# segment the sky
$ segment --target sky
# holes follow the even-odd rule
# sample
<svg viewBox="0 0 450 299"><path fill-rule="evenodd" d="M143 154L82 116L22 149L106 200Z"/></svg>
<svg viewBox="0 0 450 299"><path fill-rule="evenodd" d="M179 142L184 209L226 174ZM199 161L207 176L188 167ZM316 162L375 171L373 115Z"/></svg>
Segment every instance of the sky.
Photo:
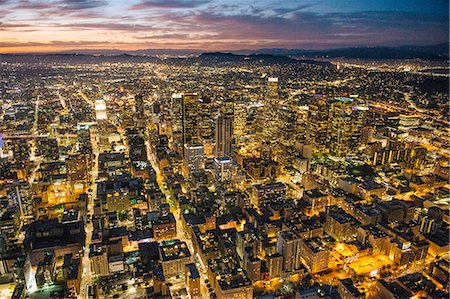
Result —
<svg viewBox="0 0 450 299"><path fill-rule="evenodd" d="M75 49L117 49L126 50L149 49L195 49L211 51L270 48L322 49L362 46L427 45L449 41L449 0L283 0L279 1L261 0L256 1L236 0L47 0L43 1L27 0L0 0L0 53L35 52L56 52Z"/></svg>

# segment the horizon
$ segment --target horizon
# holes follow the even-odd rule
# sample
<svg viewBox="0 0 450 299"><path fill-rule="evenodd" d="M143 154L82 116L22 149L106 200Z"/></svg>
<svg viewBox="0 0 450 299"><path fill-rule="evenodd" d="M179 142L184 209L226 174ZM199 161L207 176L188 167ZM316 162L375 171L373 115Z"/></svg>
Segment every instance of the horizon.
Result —
<svg viewBox="0 0 450 299"><path fill-rule="evenodd" d="M270 48L261 48L249 49L245 48L233 50L228 49L218 50L212 50L183 48L176 49L166 48L144 48L132 50L128 50L116 48L81 49L70 49L59 51L29 52L12 52L8 53L0 52L0 55L16 54L19 55L39 55L62 54L98 55L111 56L121 55L124 54L140 56L149 54L138 53L138 52L151 51L162 51L185 52L183 55L190 54L199 55L205 53L222 53L224 54L229 53L239 55L243 52L247 51L251 54L258 54L281 55L283 54L257 53L258 51L267 50L306 51L314 52L315 51L326 51L339 50L363 48L373 49L376 48L387 48L391 49L411 47L430 47L442 45L450 45L450 42L444 42L420 45L415 44L394 46L387 46L383 45L371 46L335 47L315 49L293 48L274 47ZM100 53L102 52L117 52L115 53Z"/></svg>
<svg viewBox="0 0 450 299"><path fill-rule="evenodd" d="M323 50L358 47L387 47L431 45L448 42L448 1L437 0L430 3L418 0L410 1L364 1L348 0L338 2L328 0L320 2L300 1L276 1L268 0L255 2L214 0L135 0L125 3L115 0L51 0L45 1L23 0L0 0L0 8L4 13L0 20L2 35L0 42L0 53L19 53L23 54L44 53L57 53L67 51L130 51L168 49L212 52L217 51L257 50L263 48Z"/></svg>

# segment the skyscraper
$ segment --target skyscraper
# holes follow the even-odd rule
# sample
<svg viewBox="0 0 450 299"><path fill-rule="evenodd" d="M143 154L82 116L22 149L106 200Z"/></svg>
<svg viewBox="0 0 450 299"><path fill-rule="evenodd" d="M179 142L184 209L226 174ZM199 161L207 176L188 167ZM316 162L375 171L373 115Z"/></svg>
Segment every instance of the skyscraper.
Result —
<svg viewBox="0 0 450 299"><path fill-rule="evenodd" d="M247 109L245 104L241 102L234 102L234 108L233 129L233 134L236 141L237 142L244 136L247 118Z"/></svg>
<svg viewBox="0 0 450 299"><path fill-rule="evenodd" d="M183 131L183 144L191 144L200 142L197 132L198 132L198 115L199 101L199 97L197 93L185 93L182 98L182 113L183 119L182 117Z"/></svg>
<svg viewBox="0 0 450 299"><path fill-rule="evenodd" d="M216 119L215 130L215 139L216 137L215 156L218 157L230 157L232 151L233 137L233 117L234 116L222 113L220 111Z"/></svg>
<svg viewBox="0 0 450 299"><path fill-rule="evenodd" d="M327 149L328 135L328 120L329 108L330 106L327 98L322 95L315 95L313 101L309 104L308 119L308 126L311 144L313 144L315 149L321 151Z"/></svg>
<svg viewBox="0 0 450 299"><path fill-rule="evenodd" d="M184 147L184 160L187 172L190 174L198 170L204 169L204 148L202 144L185 144Z"/></svg>
<svg viewBox="0 0 450 299"><path fill-rule="evenodd" d="M172 132L183 132L183 94L177 93L179 94L172 94L171 99L171 114L172 128Z"/></svg>
<svg viewBox="0 0 450 299"><path fill-rule="evenodd" d="M336 98L331 104L329 112L329 124L328 133L330 145L330 153L335 156L340 157L344 157L352 149L358 146L361 136L364 120L364 115L366 108L354 106L354 102L352 98Z"/></svg>

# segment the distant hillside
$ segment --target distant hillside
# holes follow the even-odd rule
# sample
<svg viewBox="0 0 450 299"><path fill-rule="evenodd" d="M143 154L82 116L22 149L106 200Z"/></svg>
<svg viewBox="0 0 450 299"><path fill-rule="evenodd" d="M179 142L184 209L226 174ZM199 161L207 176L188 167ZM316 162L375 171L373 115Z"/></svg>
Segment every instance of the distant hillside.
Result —
<svg viewBox="0 0 450 299"><path fill-rule="evenodd" d="M319 58L340 58L338 57L353 59L375 59L379 60L386 59L414 59L437 60L445 60L449 58L449 43L440 43L442 44L423 46L412 46L390 47L361 47L321 50L308 50L294 49L274 48L262 49L254 51L248 50L242 50L234 52L237 54L243 54L251 52L261 54L284 55L294 57Z"/></svg>
<svg viewBox="0 0 450 299"><path fill-rule="evenodd" d="M155 62L160 60L154 57L148 56L137 56L125 54L117 55L97 55L75 54L0 54L0 60L3 62L12 62L35 63L48 63L52 62L61 63L87 63L116 62Z"/></svg>
<svg viewBox="0 0 450 299"><path fill-rule="evenodd" d="M300 63L307 64L313 64L325 66L330 67L334 67L331 63L327 62L311 60L299 59L293 58L286 56L281 55L263 54L237 55L239 54L223 52L207 52L203 53L197 57L183 58L174 58L166 60L175 63L189 63L212 64L242 63L276 64Z"/></svg>
<svg viewBox="0 0 450 299"><path fill-rule="evenodd" d="M289 62L288 58L333 58L366 59L376 59L380 60L389 59L413 59L436 60L448 60L449 56L449 43L440 43L440 44L420 46L414 45L395 47L356 47L319 50L290 49L282 48L266 48L254 50L245 49L241 50L203 53L204 51L197 49L149 49L131 50L109 49L98 49L94 50L88 49L70 50L55 54L51 53L45 55L76 55L77 58L66 56L56 56L52 59L61 59L66 58L78 60L82 55L100 57L100 60L108 61L112 56L119 60L140 60L135 57L155 57L168 56L174 58L179 57L196 59L197 55L199 61L217 61L226 62L248 60L262 60L267 63L276 62ZM33 54L37 57L44 54ZM180 61L176 59L173 61Z"/></svg>
<svg viewBox="0 0 450 299"><path fill-rule="evenodd" d="M115 62L161 62L179 64L191 64L195 63L216 65L220 64L235 63L250 63L270 64L295 63L318 64L325 66L332 66L330 63L311 60L296 59L285 56L280 56L268 54L237 55L231 53L213 52L211 53L203 53L198 56L169 58L165 59L151 56L123 54L117 55L99 55L77 54L0 54L0 60L4 62L42 63L92 63Z"/></svg>

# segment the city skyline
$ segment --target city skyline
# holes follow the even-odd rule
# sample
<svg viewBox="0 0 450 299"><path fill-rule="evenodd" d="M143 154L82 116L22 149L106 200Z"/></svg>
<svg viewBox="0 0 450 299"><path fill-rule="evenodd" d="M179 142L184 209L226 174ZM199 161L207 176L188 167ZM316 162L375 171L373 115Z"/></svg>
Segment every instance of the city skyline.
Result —
<svg viewBox="0 0 450 299"><path fill-rule="evenodd" d="M448 1L377 1L304 1L265 1L249 2L210 0L196 0L192 1L176 0L163 1L157 0L115 1L58 0L52 1L26 1L2 0L0 4L3 13L0 17L0 28L2 35L0 42L0 53L60 52L69 50L94 49L118 49L126 51L145 49L198 49L210 51L269 48L323 49L364 46L383 46L426 45L448 42Z"/></svg>

